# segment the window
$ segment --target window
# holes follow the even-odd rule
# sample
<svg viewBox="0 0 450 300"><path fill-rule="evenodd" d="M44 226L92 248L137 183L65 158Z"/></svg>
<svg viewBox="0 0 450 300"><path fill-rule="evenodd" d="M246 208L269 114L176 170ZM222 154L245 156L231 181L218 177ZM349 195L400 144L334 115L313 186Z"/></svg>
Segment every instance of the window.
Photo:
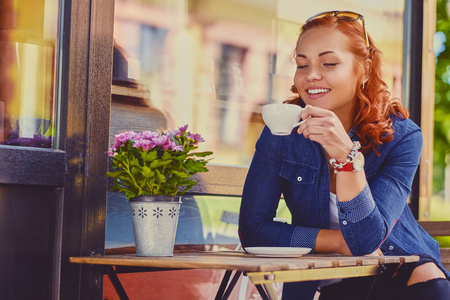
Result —
<svg viewBox="0 0 450 300"><path fill-rule="evenodd" d="M308 17L318 12L335 8L334 1L323 1L317 4L302 0L248 0L232 1L228 0L180 1L155 0L137 1L115 0L114 36L115 44L112 97L110 142L114 134L124 130L166 130L189 124L189 130L200 133L207 141L200 146L215 153L211 163L232 166L249 166L257 139L264 126L261 117L261 106L267 103L281 102L289 98L296 64L291 59L300 27ZM365 16L368 31L384 53L385 70L384 77L394 97L402 97L403 35L403 21L404 1L386 1L373 5L371 1L348 0L338 9L358 11ZM205 240L218 243L223 232L218 224L223 225L222 216L229 216L238 211L239 199L204 196L185 200L183 206L195 205L204 227ZM126 201L118 196L109 194L108 208L123 204L127 210ZM107 243L114 243L114 236L113 223L107 221ZM221 206L222 200L227 201L227 211ZM214 221L206 218L215 215Z"/></svg>
<svg viewBox="0 0 450 300"><path fill-rule="evenodd" d="M307 1L268 0L262 1L160 1L133 1L115 0L115 30L114 34L116 50L121 52L121 68L116 56L114 68L114 81L113 116L117 106L114 99L120 97L122 105L133 105L137 103L123 98L124 86L146 96L140 99L139 118L153 129L171 129L188 123L191 131L202 133L206 141L202 146L215 152L213 163L248 166L253 154L254 145L263 127L260 115L261 105L272 102L280 102L290 97L290 89L295 68L291 56L300 26L309 16L321 11L333 9L335 5L333 1L327 1L314 5ZM375 5L370 1L355 1L344 2L339 9L355 10L365 15L368 31L384 53L385 67L384 77L395 97L401 97L403 24L404 1L385 2ZM152 118L152 114L161 120L151 123L147 118ZM112 118L111 122L113 129L119 120Z"/></svg>
<svg viewBox="0 0 450 300"><path fill-rule="evenodd" d="M58 5L59 1L55 0L23 1L17 1L1 0L0 5L0 103L0 145L30 146L32 147L51 148L53 144L55 128L54 120L55 102L54 92L55 84L55 53L57 38Z"/></svg>

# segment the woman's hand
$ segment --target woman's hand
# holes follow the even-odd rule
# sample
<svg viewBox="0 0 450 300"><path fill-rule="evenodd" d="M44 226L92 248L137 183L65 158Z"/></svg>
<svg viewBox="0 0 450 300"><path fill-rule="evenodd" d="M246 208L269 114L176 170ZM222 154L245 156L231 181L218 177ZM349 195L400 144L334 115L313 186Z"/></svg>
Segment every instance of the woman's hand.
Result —
<svg viewBox="0 0 450 300"><path fill-rule="evenodd" d="M303 134L305 138L320 143L323 147L327 154L328 158L333 158L342 164L346 161L353 146L353 143L348 134L351 127L351 120L344 120L344 125L335 113L329 110L317 107L308 106L302 111L301 116L304 121L297 130L299 134ZM351 200L363 190L366 184L366 179L364 169L357 172L351 172L343 171L336 174L335 181L331 179L330 186L330 190L336 194L339 202L345 202Z"/></svg>
<svg viewBox="0 0 450 300"><path fill-rule="evenodd" d="M384 256L383 252L378 248L379 249L376 249L373 253L365 255L366 256Z"/></svg>
<svg viewBox="0 0 450 300"><path fill-rule="evenodd" d="M299 134L303 134L305 138L312 140L321 144L330 158L334 158L340 162L344 162L350 152L353 145L347 131L337 116L332 111L307 105L301 114L302 119L305 120L299 127L297 131Z"/></svg>

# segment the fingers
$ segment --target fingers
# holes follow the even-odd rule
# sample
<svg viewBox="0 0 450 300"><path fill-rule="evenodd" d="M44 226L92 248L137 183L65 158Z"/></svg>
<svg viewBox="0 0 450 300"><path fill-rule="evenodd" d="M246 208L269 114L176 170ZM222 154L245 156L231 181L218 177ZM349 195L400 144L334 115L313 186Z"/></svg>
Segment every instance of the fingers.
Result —
<svg viewBox="0 0 450 300"><path fill-rule="evenodd" d="M329 110L311 106L312 105L306 105L304 109L302 110L300 115L303 120L305 120L312 117L318 118L325 117L330 117L334 115L334 113L333 112Z"/></svg>
<svg viewBox="0 0 450 300"><path fill-rule="evenodd" d="M305 120L307 118L306 114L305 114L308 109L312 107L311 105L307 104L304 109L300 112L300 115L301 119Z"/></svg>
<svg viewBox="0 0 450 300"><path fill-rule="evenodd" d="M312 120L308 119L304 121L304 122L297 130L299 134L303 134L307 139L314 135L326 135L328 130L329 130L329 127L325 126L320 120Z"/></svg>
<svg viewBox="0 0 450 300"><path fill-rule="evenodd" d="M346 157L352 144L352 142L341 122L333 112L328 110L316 107L308 106L300 113L303 121L297 129L298 134L302 134L305 138L318 143L322 145L327 154L333 157Z"/></svg>
<svg viewBox="0 0 450 300"><path fill-rule="evenodd" d="M309 110L304 115L302 111L302 121L297 131L299 134L303 134L307 139L311 135L318 134L322 135L327 133L327 131L334 130L335 125L333 121L332 115L328 116L323 113L317 114L313 111Z"/></svg>

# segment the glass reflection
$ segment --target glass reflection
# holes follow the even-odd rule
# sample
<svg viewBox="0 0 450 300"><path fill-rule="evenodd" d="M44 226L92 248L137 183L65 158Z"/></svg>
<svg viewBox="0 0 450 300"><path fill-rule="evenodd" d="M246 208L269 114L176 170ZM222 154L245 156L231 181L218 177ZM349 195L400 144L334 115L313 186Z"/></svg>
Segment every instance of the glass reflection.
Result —
<svg viewBox="0 0 450 300"><path fill-rule="evenodd" d="M304 0L243 0L239 1L221 0L198 0L194 1L178 0L115 0L115 37L116 48L122 51L124 65L119 72L117 59L115 59L114 78L111 125L111 135L122 130L140 127L169 129L188 124L191 130L201 133L207 141L201 146L214 152L214 163L232 165L248 165L253 154L255 143L263 127L261 116L261 106L267 103L281 102L291 96L290 89L295 68L291 58L300 26L309 16L321 11L335 9L334 1L328 0L313 4ZM365 16L368 31L385 54L385 79L396 98L401 96L403 19L404 1L382 1L374 5L372 1L348 0L341 3L340 10L356 10ZM125 124L117 112L119 101L122 109L126 108L134 113L133 119Z"/></svg>
<svg viewBox="0 0 450 300"><path fill-rule="evenodd" d="M28 0L24 1L0 0L0 144L8 145L27 146L48 148L52 147L53 142L54 86L55 52L57 29L58 0Z"/></svg>

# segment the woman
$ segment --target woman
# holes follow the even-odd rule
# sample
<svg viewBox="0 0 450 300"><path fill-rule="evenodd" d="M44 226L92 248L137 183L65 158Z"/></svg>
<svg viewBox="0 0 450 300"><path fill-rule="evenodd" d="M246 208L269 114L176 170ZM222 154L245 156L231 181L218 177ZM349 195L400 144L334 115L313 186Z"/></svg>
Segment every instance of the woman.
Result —
<svg viewBox="0 0 450 300"><path fill-rule="evenodd" d="M421 258L418 263L404 265L373 282L372 278L346 279L339 282L309 282L285 284L282 299L312 299L319 286L322 299L366 299L370 289L373 299L448 299L450 293L449 274L441 265L438 243L417 224L407 204L414 175L419 164L422 146L421 129L408 118L408 113L398 100L391 100L386 85L381 78L381 54L365 30L363 16L354 12L324 12L310 18L302 28L295 51L296 71L292 90L299 96L287 102L307 107L300 115L304 121L290 136L273 136L266 126L259 138L243 191L239 232L243 246L265 246L310 247L313 253L340 253L344 255L396 255L419 254ZM292 225L273 221L281 193L292 215Z"/></svg>

